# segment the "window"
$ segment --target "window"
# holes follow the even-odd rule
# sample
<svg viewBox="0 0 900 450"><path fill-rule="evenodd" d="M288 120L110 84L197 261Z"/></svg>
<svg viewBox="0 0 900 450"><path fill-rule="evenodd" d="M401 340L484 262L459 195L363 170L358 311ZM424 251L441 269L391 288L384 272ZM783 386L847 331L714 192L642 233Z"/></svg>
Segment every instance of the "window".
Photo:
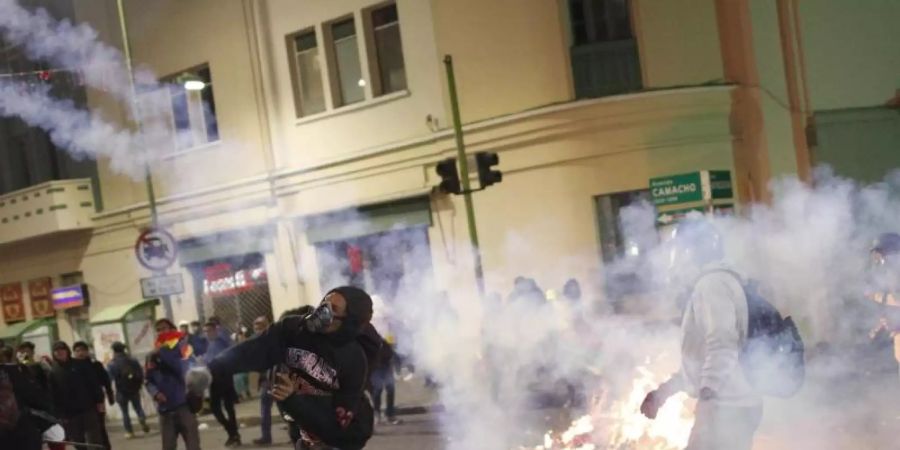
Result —
<svg viewBox="0 0 900 450"><path fill-rule="evenodd" d="M207 65L164 79L165 88L157 91L153 91L142 94L142 113L149 124L163 127L173 132L175 148L181 150L219 140L219 131L216 115L212 77ZM188 80L203 82L202 89L188 90L185 85ZM159 97L162 91L168 97L166 101Z"/></svg>
<svg viewBox="0 0 900 450"><path fill-rule="evenodd" d="M570 20L573 42L575 46L599 42L606 42L626 40L633 38L630 19L630 0L569 0Z"/></svg>
<svg viewBox="0 0 900 450"><path fill-rule="evenodd" d="M293 48L294 66L294 86L298 117L306 116L324 111L326 107L324 89L321 71L317 38L314 29L290 37L290 44Z"/></svg>
<svg viewBox="0 0 900 450"><path fill-rule="evenodd" d="M219 133L216 119L212 80L209 68L205 66L198 69L182 73L169 85L174 124L176 133L176 143L178 149L189 148L219 139ZM201 90L188 90L185 86L185 81L189 78L199 79L205 84Z"/></svg>
<svg viewBox="0 0 900 450"><path fill-rule="evenodd" d="M635 206L645 203L649 207L634 211L639 214L643 210L653 210L650 206L650 193L648 189L604 195L596 197L596 204L598 216L601 251L604 262L610 262L624 256L637 256L652 243L638 242L637 237L643 238L652 233L646 233L645 230L626 229L622 222L641 222L632 217L626 217L623 210L630 206ZM637 236L629 236L629 232Z"/></svg>
<svg viewBox="0 0 900 450"><path fill-rule="evenodd" d="M351 18L330 24L336 77L339 88L335 104L339 106L355 103L365 99L365 88L366 83L362 76L362 70L359 55L359 47L354 18Z"/></svg>
<svg viewBox="0 0 900 450"><path fill-rule="evenodd" d="M395 3L390 5L375 9L371 13L372 40L374 44L378 81L375 85L376 91L375 95L381 95L406 90L406 78L397 7Z"/></svg>

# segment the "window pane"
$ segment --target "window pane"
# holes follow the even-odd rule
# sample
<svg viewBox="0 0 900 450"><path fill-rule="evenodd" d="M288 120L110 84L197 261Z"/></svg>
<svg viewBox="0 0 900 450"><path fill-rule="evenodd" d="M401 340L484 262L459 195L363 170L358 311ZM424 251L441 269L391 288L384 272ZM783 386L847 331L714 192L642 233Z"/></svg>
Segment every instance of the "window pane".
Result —
<svg viewBox="0 0 900 450"><path fill-rule="evenodd" d="M396 4L392 4L390 5L373 11L372 16L372 21L373 27L378 28L387 25L399 22Z"/></svg>
<svg viewBox="0 0 900 450"><path fill-rule="evenodd" d="M324 91L317 49L314 47L297 54L297 73L299 77L299 99L300 103L299 107L300 115L305 116L326 110Z"/></svg>
<svg viewBox="0 0 900 450"><path fill-rule="evenodd" d="M317 46L317 42L315 32L309 32L300 35L295 38L295 52L301 52L307 50L315 49Z"/></svg>
<svg viewBox="0 0 900 450"><path fill-rule="evenodd" d="M358 43L352 19L337 23L332 26L334 41L334 51L341 93L341 104L346 105L364 100L364 92L361 73L361 67L359 58Z"/></svg>
<svg viewBox="0 0 900 450"><path fill-rule="evenodd" d="M170 91L174 125L175 129L177 146L179 148L186 148L193 146L193 139L191 131L189 107L188 100L184 87L179 84L170 85Z"/></svg>
<svg viewBox="0 0 900 450"><path fill-rule="evenodd" d="M374 34L378 67L381 81L380 94L386 94L403 90L407 87L399 23L395 22L375 28ZM373 24L379 12L389 8L394 10L393 16L396 17L396 7L392 5L388 8L384 8L373 13ZM381 13L383 17L390 14Z"/></svg>
<svg viewBox="0 0 900 450"><path fill-rule="evenodd" d="M213 85L209 82L201 92L201 99L202 103L204 120L206 128L206 136L207 142L217 141L219 138L219 132L217 122L213 90Z"/></svg>

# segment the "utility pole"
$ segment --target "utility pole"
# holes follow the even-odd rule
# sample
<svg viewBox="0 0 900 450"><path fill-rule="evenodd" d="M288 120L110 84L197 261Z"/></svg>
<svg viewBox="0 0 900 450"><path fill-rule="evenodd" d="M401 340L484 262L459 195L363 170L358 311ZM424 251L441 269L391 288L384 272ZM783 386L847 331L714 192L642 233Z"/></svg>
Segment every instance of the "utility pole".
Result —
<svg viewBox="0 0 900 450"><path fill-rule="evenodd" d="M484 277L473 203L469 174L461 121L459 105L454 73L452 55L445 55L444 62L447 74L455 137L460 173L469 233L473 255L476 280L479 295L483 298L485 294Z"/></svg>
<svg viewBox="0 0 900 450"><path fill-rule="evenodd" d="M139 111L130 45L123 0L117 0L117 9L120 28L122 37L124 60L129 79L131 94L131 102L132 117L135 122L139 137L140 135L142 126ZM152 176L149 164L149 162L145 162L144 168L145 174L145 183L147 194L149 207L151 227L155 228L158 227L158 214ZM166 295L161 298L164 308L165 314L167 319L172 320L174 318L170 296ZM153 275L162 276L166 275L166 270L155 271ZM146 146L141 145L141 151L147 152ZM144 138L140 137L141 143Z"/></svg>

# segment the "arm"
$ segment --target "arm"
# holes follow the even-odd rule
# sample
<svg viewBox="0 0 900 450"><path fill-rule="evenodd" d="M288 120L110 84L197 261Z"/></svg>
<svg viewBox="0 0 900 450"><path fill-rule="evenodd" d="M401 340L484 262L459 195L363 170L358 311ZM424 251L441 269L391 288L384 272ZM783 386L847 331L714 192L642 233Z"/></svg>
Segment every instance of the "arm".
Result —
<svg viewBox="0 0 900 450"><path fill-rule="evenodd" d="M284 346L284 333L297 325L289 318L272 325L262 334L246 340L221 352L212 360L208 362L208 367L214 379L222 379L235 373L256 371L262 372L278 364L283 357L282 350Z"/></svg>
<svg viewBox="0 0 900 450"><path fill-rule="evenodd" d="M738 366L741 340L737 326L737 312L735 306L736 296L744 296L743 291L736 279L729 278L707 277L697 284L692 302L699 327L704 336L706 352L701 372L700 388L702 397L704 391L720 392L734 368ZM747 301L743 298L737 301Z"/></svg>
<svg viewBox="0 0 900 450"><path fill-rule="evenodd" d="M366 376L368 372L367 364L365 356L361 348L354 357L348 359L347 365L341 368L341 372L339 375L340 389L334 394L334 403L335 411L339 425L344 429L348 426L356 414L359 404L363 397L363 393L367 383Z"/></svg>

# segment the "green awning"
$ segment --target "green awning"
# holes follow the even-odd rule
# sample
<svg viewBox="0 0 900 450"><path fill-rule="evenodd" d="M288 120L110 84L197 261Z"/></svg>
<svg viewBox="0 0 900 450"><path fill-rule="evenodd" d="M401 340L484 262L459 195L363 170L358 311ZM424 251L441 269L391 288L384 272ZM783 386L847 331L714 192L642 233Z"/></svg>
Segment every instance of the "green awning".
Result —
<svg viewBox="0 0 900 450"><path fill-rule="evenodd" d="M45 319L39 319L23 322L16 323L8 326L0 330L0 339L16 339L34 329L44 326L55 326L55 319L43 318Z"/></svg>
<svg viewBox="0 0 900 450"><path fill-rule="evenodd" d="M393 229L432 225L432 214L430 200L428 196L422 196L386 203L364 206L354 210L346 210L308 217L304 221L306 236L309 243L314 244L330 241L339 241L389 231Z"/></svg>
<svg viewBox="0 0 900 450"><path fill-rule="evenodd" d="M134 303L116 305L105 308L91 318L91 324L94 325L113 322L120 322L129 314L134 311L144 307L154 307L159 304L159 299L152 299L150 300L145 300Z"/></svg>

